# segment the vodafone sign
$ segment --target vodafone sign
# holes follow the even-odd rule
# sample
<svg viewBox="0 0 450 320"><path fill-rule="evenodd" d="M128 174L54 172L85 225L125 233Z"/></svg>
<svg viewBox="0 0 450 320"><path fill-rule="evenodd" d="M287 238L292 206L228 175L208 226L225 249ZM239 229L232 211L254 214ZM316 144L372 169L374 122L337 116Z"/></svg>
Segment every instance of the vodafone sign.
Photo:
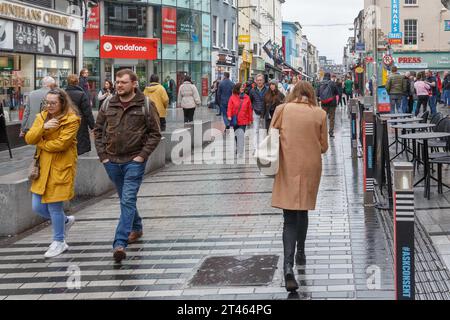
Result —
<svg viewBox="0 0 450 320"><path fill-rule="evenodd" d="M107 36L102 36L100 39L100 58L127 59L155 60L157 59L158 39L141 38L133 37Z"/></svg>

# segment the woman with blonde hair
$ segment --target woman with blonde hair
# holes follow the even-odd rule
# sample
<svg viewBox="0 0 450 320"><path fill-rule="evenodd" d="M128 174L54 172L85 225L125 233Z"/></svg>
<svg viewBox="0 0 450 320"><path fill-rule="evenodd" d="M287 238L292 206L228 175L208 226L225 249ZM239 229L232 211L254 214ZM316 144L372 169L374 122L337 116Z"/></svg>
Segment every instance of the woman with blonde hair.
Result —
<svg viewBox="0 0 450 320"><path fill-rule="evenodd" d="M317 99L313 87L307 81L301 81L294 87L285 104L278 107L275 111L270 128L280 129L280 147L279 170L274 180L272 206L283 210L284 216L283 241L284 253L284 273L286 289L291 292L299 288L293 271L294 255L297 266L306 264L305 243L308 226L308 210L315 210L316 203L322 172L322 156L328 149L327 113L317 106Z"/></svg>
<svg viewBox="0 0 450 320"><path fill-rule="evenodd" d="M64 201L71 200L74 196L74 185L76 173L77 155L77 135L80 125L80 117L70 98L64 90L54 89L47 93L44 103L44 109L37 116L31 128L24 137L28 145L36 145L36 158L39 165L39 172L30 177L32 184L31 188L32 196L32 207L34 212L52 222L53 234L53 241L44 256L48 258L56 257L68 249L65 239L68 231L75 221L73 216L66 217L63 208Z"/></svg>

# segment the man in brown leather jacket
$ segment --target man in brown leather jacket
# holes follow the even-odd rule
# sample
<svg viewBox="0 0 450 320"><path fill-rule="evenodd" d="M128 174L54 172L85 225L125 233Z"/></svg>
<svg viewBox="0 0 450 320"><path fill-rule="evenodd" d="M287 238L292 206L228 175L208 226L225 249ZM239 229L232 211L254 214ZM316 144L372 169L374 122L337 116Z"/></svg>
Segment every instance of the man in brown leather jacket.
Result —
<svg viewBox="0 0 450 320"><path fill-rule="evenodd" d="M94 131L95 135L95 143L100 160L104 165L108 175L115 185L120 199L121 214L113 245L114 252L113 256L116 262L120 262L127 257L125 250L127 245L137 241L143 234L142 220L139 215L136 205L138 192L143 179L148 158L157 147L161 140L159 117L155 106L152 101L145 102L146 97L137 89L138 85L136 74L127 68L116 73L116 95L104 103L99 111Z"/></svg>

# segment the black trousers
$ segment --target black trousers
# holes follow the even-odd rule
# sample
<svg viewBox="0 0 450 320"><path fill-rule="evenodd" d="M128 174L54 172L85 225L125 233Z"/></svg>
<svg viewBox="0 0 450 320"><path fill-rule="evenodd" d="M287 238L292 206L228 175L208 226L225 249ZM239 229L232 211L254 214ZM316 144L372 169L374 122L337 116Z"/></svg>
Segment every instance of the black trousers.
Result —
<svg viewBox="0 0 450 320"><path fill-rule="evenodd" d="M308 225L309 221L308 216L308 211L301 211L283 210L284 214L283 240L284 252L284 264L290 264L292 267L294 264L294 259L296 248L297 246L297 252L304 253L305 251L305 243L307 235Z"/></svg>
<svg viewBox="0 0 450 320"><path fill-rule="evenodd" d="M429 98L429 96L418 96L418 103L417 108L415 113L416 117L420 112L421 107L423 104L423 112L427 111L428 104Z"/></svg>
<svg viewBox="0 0 450 320"><path fill-rule="evenodd" d="M184 115L184 123L193 122L194 114L195 112L195 108L190 108L192 109L183 109Z"/></svg>

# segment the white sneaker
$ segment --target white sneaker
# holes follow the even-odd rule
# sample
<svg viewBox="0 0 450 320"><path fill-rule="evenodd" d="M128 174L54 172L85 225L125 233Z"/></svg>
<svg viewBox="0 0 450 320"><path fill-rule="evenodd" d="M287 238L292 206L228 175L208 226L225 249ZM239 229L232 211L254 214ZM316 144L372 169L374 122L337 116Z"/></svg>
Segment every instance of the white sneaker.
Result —
<svg viewBox="0 0 450 320"><path fill-rule="evenodd" d="M57 256L61 254L66 251L69 247L66 243L65 241L59 242L61 241L53 241L48 250L44 255L45 258L52 258Z"/></svg>
<svg viewBox="0 0 450 320"><path fill-rule="evenodd" d="M67 216L68 221L65 224L65 233L66 237L68 232L75 222L75 217L73 216Z"/></svg>

